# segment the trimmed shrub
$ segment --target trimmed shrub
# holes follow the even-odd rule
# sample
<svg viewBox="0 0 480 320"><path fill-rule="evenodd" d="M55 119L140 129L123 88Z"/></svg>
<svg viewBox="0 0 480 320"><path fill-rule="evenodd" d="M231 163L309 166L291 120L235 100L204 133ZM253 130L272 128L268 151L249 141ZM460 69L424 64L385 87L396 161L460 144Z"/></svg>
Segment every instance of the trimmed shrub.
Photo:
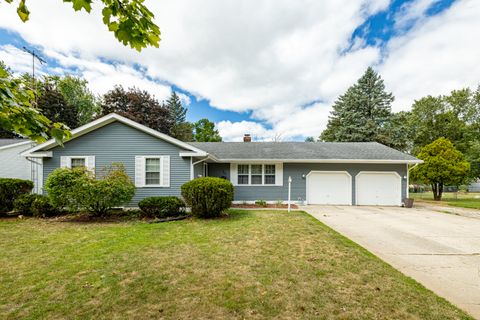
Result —
<svg viewBox="0 0 480 320"><path fill-rule="evenodd" d="M60 212L51 204L50 200L47 196L39 195L38 196L32 203L31 209L33 217L50 217L55 216Z"/></svg>
<svg viewBox="0 0 480 320"><path fill-rule="evenodd" d="M62 209L77 210L79 206L78 201L78 189L79 185L86 184L88 183L88 174L84 168L76 168L72 169L68 168L58 168L48 175L45 185L45 189L50 199L50 203L58 209Z"/></svg>
<svg viewBox="0 0 480 320"><path fill-rule="evenodd" d="M152 217L160 218L178 216L182 214L185 210L185 204L182 200L177 197L173 196L166 196L164 197L158 196L156 197L151 197L145 198L139 202L138 206L147 216Z"/></svg>
<svg viewBox="0 0 480 320"><path fill-rule="evenodd" d="M112 166L107 167L102 170L101 178L97 179L89 172L81 168L71 169L65 168L57 169L50 174L45 185L46 190L51 199L51 203L58 209L81 210L86 210L92 213L101 215L106 213L110 209L129 202L133 197L135 193L135 186L126 172L122 164L112 164Z"/></svg>
<svg viewBox="0 0 480 320"><path fill-rule="evenodd" d="M19 179L4 178L0 178L0 212L10 212L14 207L14 201L21 195L30 193L34 186L32 181Z"/></svg>
<svg viewBox="0 0 480 320"><path fill-rule="evenodd" d="M203 218L219 217L222 212L230 207L233 200L234 190L232 183L226 179L211 177L204 177L195 179L184 184L181 188L182 195L186 203L191 209L192 215Z"/></svg>
<svg viewBox="0 0 480 320"><path fill-rule="evenodd" d="M38 198L43 196L37 194L24 194L20 196L14 201L14 211L18 213L22 214L26 216L30 216L33 215L32 209L32 205L34 201Z"/></svg>

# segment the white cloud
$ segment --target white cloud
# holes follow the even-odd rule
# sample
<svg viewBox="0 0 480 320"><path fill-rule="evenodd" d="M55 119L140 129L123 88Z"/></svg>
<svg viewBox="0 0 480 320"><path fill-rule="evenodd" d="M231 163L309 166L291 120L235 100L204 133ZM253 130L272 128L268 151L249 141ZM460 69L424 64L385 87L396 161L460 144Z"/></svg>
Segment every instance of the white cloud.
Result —
<svg viewBox="0 0 480 320"><path fill-rule="evenodd" d="M149 48L140 53L120 45L101 22L100 12L96 6L91 15L73 12L70 3L63 3L56 0L30 1L31 20L24 24L19 21L13 5L0 3L0 27L17 32L27 41L44 48L47 55L58 60L62 68L76 69L90 81L94 91L103 92L117 83L145 88L161 99L170 93L171 83L201 99L206 99L216 108L235 111L252 111L252 119L264 121L273 129L268 129L253 120L234 123L225 120L218 123L221 133L228 139L241 139L246 130L262 139L271 139L280 134L286 139L298 136L318 136L326 124L332 102L362 75L367 66L375 65L396 97L395 110L408 108L415 99L427 94L445 93L452 89L464 86L474 86L478 83L480 46L470 35L480 28L480 2L473 0L459 0L447 11L435 17L426 17L426 11L439 0L416 0L404 6L395 17L396 27L400 32L407 25L412 28L391 40L384 49L385 57L378 45L368 46L360 37L351 42L352 33L369 16L388 7L389 0L336 0L314 1L266 0L261 2L252 0L239 2L212 0L197 1L151 0L145 3L155 14L162 31L162 41L159 49ZM302 106L312 101L322 101L306 108ZM189 101L188 96L182 94L182 99ZM115 62L112 66L106 60Z"/></svg>
<svg viewBox="0 0 480 320"><path fill-rule="evenodd" d="M32 56L26 52L12 45L4 45L0 47L0 58L13 72L24 73L32 73ZM36 61L37 65L35 71L39 74L43 74L44 70L44 66Z"/></svg>
<svg viewBox="0 0 480 320"><path fill-rule="evenodd" d="M466 87L476 87L480 82L480 65L477 60L480 55L480 43L471 37L480 29L480 2L475 0L463 0L455 3L446 11L436 16L424 19L406 34L392 40L387 47L388 56L379 70L384 79L389 90L393 91L396 97L393 110L405 110L410 108L413 101L427 95L448 94L451 90Z"/></svg>
<svg viewBox="0 0 480 320"><path fill-rule="evenodd" d="M404 3L401 7L399 11L395 15L395 28L402 29L414 23L419 19L424 18L428 9L434 5L440 2L440 0L416 0Z"/></svg>

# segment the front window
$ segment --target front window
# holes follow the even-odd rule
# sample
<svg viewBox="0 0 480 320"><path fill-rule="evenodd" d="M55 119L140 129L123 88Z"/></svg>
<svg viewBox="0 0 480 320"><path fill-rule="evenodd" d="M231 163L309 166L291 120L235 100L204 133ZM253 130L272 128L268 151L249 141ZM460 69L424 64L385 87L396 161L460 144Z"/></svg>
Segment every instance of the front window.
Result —
<svg viewBox="0 0 480 320"><path fill-rule="evenodd" d="M238 184L249 184L249 165L238 165Z"/></svg>
<svg viewBox="0 0 480 320"><path fill-rule="evenodd" d="M86 167L85 158L71 158L71 168L82 168Z"/></svg>
<svg viewBox="0 0 480 320"><path fill-rule="evenodd" d="M262 184L262 174L263 168L262 170L262 165L251 165L251 184Z"/></svg>
<svg viewBox="0 0 480 320"><path fill-rule="evenodd" d="M264 183L267 184L275 184L275 165L265 165L265 170Z"/></svg>
<svg viewBox="0 0 480 320"><path fill-rule="evenodd" d="M148 185L160 185L160 158L146 158L145 161L145 184Z"/></svg>
<svg viewBox="0 0 480 320"><path fill-rule="evenodd" d="M237 168L238 170L238 185L275 185L276 181L275 177L276 175L275 164L239 164Z"/></svg>

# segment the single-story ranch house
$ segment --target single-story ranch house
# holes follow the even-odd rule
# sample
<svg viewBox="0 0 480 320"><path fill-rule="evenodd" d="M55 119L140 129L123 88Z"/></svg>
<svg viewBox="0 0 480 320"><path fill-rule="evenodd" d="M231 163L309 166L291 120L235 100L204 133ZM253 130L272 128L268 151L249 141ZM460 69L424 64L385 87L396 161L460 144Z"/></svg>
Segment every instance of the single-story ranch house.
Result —
<svg viewBox="0 0 480 320"><path fill-rule="evenodd" d="M309 204L358 205L387 205L400 206L408 195L408 166L419 164L421 160L378 143L317 143L295 142L251 142L247 135L243 142L185 143L116 114L110 114L72 131L72 139L66 142L63 147L51 140L23 152L22 156L40 163L41 170L36 170L38 176L34 179L42 186L47 176L56 168L84 166L100 174L101 168L121 161L137 187L136 195L130 205L135 206L139 200L149 196L180 195L180 186L195 177L211 176L229 179L235 187L235 201L244 202L263 200L272 202L287 201L289 178L291 179L291 201Z"/></svg>

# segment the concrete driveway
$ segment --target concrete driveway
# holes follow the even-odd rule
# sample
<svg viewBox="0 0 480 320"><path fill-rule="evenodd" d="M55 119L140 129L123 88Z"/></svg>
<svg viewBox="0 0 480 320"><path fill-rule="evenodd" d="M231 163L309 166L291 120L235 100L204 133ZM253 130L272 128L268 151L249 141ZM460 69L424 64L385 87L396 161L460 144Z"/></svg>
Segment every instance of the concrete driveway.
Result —
<svg viewBox="0 0 480 320"><path fill-rule="evenodd" d="M410 209L395 207L306 206L301 208L316 218L378 256L405 274L415 279L426 287L468 312L480 320L480 219L443 213L424 208Z"/></svg>

